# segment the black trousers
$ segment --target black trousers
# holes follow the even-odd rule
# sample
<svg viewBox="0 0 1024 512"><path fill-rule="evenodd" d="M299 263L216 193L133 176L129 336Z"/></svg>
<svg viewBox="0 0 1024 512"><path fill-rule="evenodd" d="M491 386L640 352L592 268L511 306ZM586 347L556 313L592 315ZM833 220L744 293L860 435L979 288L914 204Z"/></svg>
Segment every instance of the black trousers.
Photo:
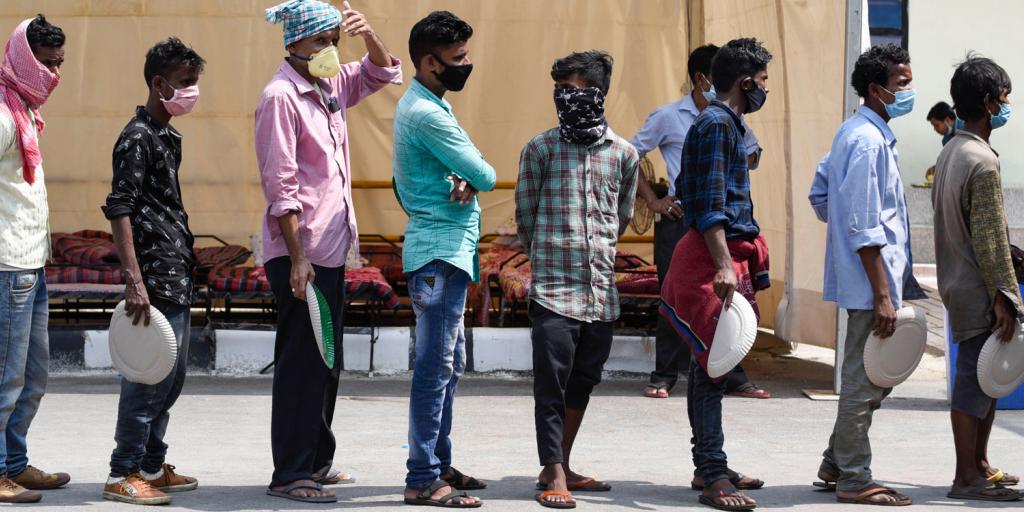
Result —
<svg viewBox="0 0 1024 512"><path fill-rule="evenodd" d="M289 257L278 257L265 263L267 276L276 299L278 310L278 321L275 347L271 429L271 439L274 468L271 485L277 486L304 479L310 479L315 472L332 465L336 444L331 428L337 396L340 370L343 366L342 343L344 317L344 268L327 268L314 265L315 278L314 283L325 297L329 305L334 325L335 355L335 368L327 368L316 345L307 303L294 298L290 283L291 262Z"/></svg>
<svg viewBox="0 0 1024 512"><path fill-rule="evenodd" d="M560 315L532 301L529 305L533 351L535 412L536 433L540 465L563 463L562 444L566 409L586 410L594 387L601 382L603 367L610 354L613 337L613 324L609 322L583 322Z"/></svg>
<svg viewBox="0 0 1024 512"><path fill-rule="evenodd" d="M650 380L652 384L664 385L670 390L677 384L679 372L688 371L691 356L689 348L663 315L657 315L655 338L655 370L651 373ZM689 229L684 220L673 221L664 217L654 225L654 256L659 278L659 285L663 283L668 271L676 245ZM731 392L747 384L749 380L741 366L737 365L726 381L727 392Z"/></svg>

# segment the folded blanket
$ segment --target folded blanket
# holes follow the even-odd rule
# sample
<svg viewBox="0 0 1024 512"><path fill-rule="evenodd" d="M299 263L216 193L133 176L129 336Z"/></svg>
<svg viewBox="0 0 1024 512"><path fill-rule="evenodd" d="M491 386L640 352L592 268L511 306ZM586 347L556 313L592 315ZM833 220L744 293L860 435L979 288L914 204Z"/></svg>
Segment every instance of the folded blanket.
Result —
<svg viewBox="0 0 1024 512"><path fill-rule="evenodd" d="M692 228L676 246L662 289L662 303L659 310L691 348L691 352L705 370L722 308L722 302L714 293L712 284L716 269L702 235ZM763 237L759 236L752 242L736 239L727 240L727 244L738 281L737 291L749 301L759 319L759 311L754 292L770 287L768 268L769 268L768 249Z"/></svg>
<svg viewBox="0 0 1024 512"><path fill-rule="evenodd" d="M225 266L239 265L245 263L251 255L251 251L243 246L235 245L229 245L225 246L200 247L195 249L197 265L200 269L212 269L219 266Z"/></svg>
<svg viewBox="0 0 1024 512"><path fill-rule="evenodd" d="M397 309L400 305L400 301L393 289L388 283L379 269L372 267L364 267L359 269L346 269L345 274L346 295L349 299L365 297L379 300L386 308ZM235 267L221 266L211 271L209 281L211 289L222 292L270 292L271 288L264 267Z"/></svg>
<svg viewBox="0 0 1024 512"><path fill-rule="evenodd" d="M44 270L48 284L96 284L121 285L125 283L122 271L118 268L114 267L86 268L74 266L69 267L65 266L47 266Z"/></svg>
<svg viewBox="0 0 1024 512"><path fill-rule="evenodd" d="M86 230L70 234L66 233L54 233L51 238L53 261L62 264L90 267L106 267L119 265L120 261L111 235L102 232Z"/></svg>
<svg viewBox="0 0 1024 512"><path fill-rule="evenodd" d="M620 294L641 295L660 295L660 289L656 267L653 265L646 265L623 271L616 272L615 277L615 284Z"/></svg>
<svg viewBox="0 0 1024 512"><path fill-rule="evenodd" d="M467 300L475 313L477 325L483 327L489 326L489 311L492 299L490 286L491 278L498 275L502 263L518 253L517 257L512 260L507 266L513 266L518 262L524 260L528 257L517 249L498 245L480 248L479 258L480 268L480 279L478 283L470 283L468 293Z"/></svg>

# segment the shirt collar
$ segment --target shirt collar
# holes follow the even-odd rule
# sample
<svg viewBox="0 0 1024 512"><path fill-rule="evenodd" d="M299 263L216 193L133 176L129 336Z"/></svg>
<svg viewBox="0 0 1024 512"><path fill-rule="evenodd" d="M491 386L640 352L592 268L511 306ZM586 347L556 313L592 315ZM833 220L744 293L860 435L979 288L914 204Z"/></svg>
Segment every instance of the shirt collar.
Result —
<svg viewBox="0 0 1024 512"><path fill-rule="evenodd" d="M181 134L172 126L169 124L166 126L160 126L152 117L144 105L138 105L136 111L136 118L150 126L156 132L158 136L170 135L181 138Z"/></svg>
<svg viewBox="0 0 1024 512"><path fill-rule="evenodd" d="M894 147L897 141L894 134L888 124L873 110L865 105L861 105L858 110L858 113L864 116L880 130L887 145Z"/></svg>
<svg viewBox="0 0 1024 512"><path fill-rule="evenodd" d="M425 86L420 81L414 77L415 78L411 81L410 90L419 96L432 102L442 107L446 111L451 115L452 109L450 103L446 100L437 96Z"/></svg>
<svg viewBox="0 0 1024 512"><path fill-rule="evenodd" d="M987 142L978 135L963 129L961 129L956 131L954 138L959 137L966 137L974 139L983 144L987 147L998 157L999 155L997 151L993 148L989 142Z"/></svg>
<svg viewBox="0 0 1024 512"><path fill-rule="evenodd" d="M693 98L692 94L687 94L677 103L679 111L684 111L690 113L695 117L701 113L695 102Z"/></svg>
<svg viewBox="0 0 1024 512"><path fill-rule="evenodd" d="M709 108L712 105L716 105L726 112L730 115L735 125L743 136L746 134L746 128L743 122L741 117L734 112L729 106L720 101L716 99L709 104Z"/></svg>

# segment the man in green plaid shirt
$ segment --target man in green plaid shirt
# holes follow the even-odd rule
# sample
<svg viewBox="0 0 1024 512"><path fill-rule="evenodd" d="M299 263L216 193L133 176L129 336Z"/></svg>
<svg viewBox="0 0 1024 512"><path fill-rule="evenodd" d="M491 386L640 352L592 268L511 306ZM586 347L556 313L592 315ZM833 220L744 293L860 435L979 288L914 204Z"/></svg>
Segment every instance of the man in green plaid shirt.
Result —
<svg viewBox="0 0 1024 512"><path fill-rule="evenodd" d="M569 456L593 388L600 381L604 365L611 351L613 323L620 315L614 268L617 240L625 230L632 214L637 184L638 155L634 147L611 131L604 116L604 99L609 86L613 59L605 52L591 51L572 54L556 61L550 74L555 81L554 98L560 124L532 139L522 151L516 194L516 216L519 238L530 255L532 274L529 311L532 327L534 374L535 416L540 463L544 468L537 480L545 490L536 497L543 506L556 507L574 502L569 490L610 491L610 485L570 471Z"/></svg>

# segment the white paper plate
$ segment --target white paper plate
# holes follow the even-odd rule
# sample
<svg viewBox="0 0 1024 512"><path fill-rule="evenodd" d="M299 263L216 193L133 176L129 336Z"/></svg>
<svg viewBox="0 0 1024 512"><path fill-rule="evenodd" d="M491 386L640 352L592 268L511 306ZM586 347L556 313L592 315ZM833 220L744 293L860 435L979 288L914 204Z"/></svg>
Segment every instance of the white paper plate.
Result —
<svg viewBox="0 0 1024 512"><path fill-rule="evenodd" d="M333 369L335 362L335 350L333 322L329 305L322 293L315 287L311 281L307 281L306 290L306 298L316 344L324 362L328 368Z"/></svg>
<svg viewBox="0 0 1024 512"><path fill-rule="evenodd" d="M914 371L920 362L926 346L927 338L927 322L923 312L907 305L896 312L895 331L891 337L883 339L872 333L867 339L863 354L865 371L869 380L878 387L891 388L905 381Z"/></svg>
<svg viewBox="0 0 1024 512"><path fill-rule="evenodd" d="M146 328L144 319L136 325L132 325L132 318L125 314L125 302L121 301L115 308L110 322L108 343L111 358L114 366L124 378L131 382L152 385L158 384L168 376L174 368L177 358L177 343L175 334L166 318L154 307L150 306L150 324Z"/></svg>
<svg viewBox="0 0 1024 512"><path fill-rule="evenodd" d="M1021 325L1017 324L1013 339L1006 343L1000 343L994 334L988 339L980 352L977 369L980 387L989 396L996 399L1011 395L1024 381L1024 333L1022 333Z"/></svg>
<svg viewBox="0 0 1024 512"><path fill-rule="evenodd" d="M728 373L736 367L753 346L757 333L757 319L752 307L742 294L734 292L730 308L723 310L720 316L710 351L707 366L708 375L713 378L718 378Z"/></svg>

